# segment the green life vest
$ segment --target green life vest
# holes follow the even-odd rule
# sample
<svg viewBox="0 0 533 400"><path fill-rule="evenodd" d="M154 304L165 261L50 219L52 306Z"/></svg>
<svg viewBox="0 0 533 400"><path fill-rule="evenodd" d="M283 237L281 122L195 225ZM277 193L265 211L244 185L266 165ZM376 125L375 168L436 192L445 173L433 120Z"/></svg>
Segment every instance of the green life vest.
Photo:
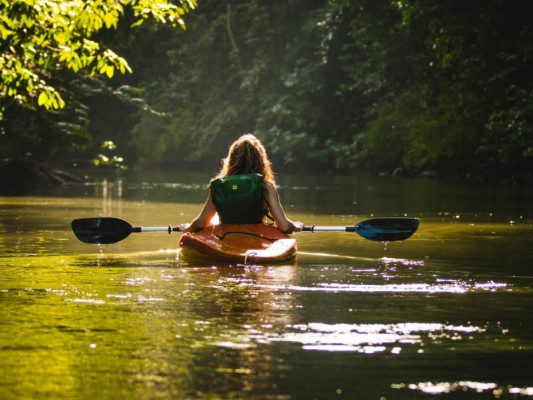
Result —
<svg viewBox="0 0 533 400"><path fill-rule="evenodd" d="M211 190L212 200L218 212L221 222L225 224L232 223L259 223L263 222L263 218L266 214L266 210L263 208L264 200L263 176L258 174L240 174L236 175L229 175L222 178L216 179L211 182Z"/></svg>

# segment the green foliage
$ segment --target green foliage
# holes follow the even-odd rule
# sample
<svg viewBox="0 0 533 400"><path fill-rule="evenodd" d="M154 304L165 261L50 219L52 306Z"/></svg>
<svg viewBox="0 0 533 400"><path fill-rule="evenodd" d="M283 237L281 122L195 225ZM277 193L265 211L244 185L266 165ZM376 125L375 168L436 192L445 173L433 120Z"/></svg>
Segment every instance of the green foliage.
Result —
<svg viewBox="0 0 533 400"><path fill-rule="evenodd" d="M224 3L213 0L207 0L191 19L188 30L163 39L155 31L160 54L168 54L160 59L162 68L144 77L148 104L165 113L163 118L143 112L132 136L141 160L151 165L195 164L216 165L230 142L243 131L254 131L263 140L277 168L311 171L392 170L401 167L415 174L425 170L437 170L442 175L494 174L498 166L505 167L499 175L507 175L531 162L530 94L532 90L527 68L531 67L532 31L516 2L506 6L498 0L476 0L466 3L450 0L437 3L418 0L379 2L371 0L291 1L271 7L262 0L236 0ZM519 49L525 49L524 57L519 56Z"/></svg>
<svg viewBox="0 0 533 400"><path fill-rule="evenodd" d="M456 170L461 167L464 160L469 160L472 156L472 146L475 142L476 126L471 119L465 118L458 106L451 108L450 104L459 103L456 98L450 98L458 95L451 88L429 102L423 88L416 87L411 90L406 90L391 102L384 104L379 116L371 123L362 138L366 143L367 158L373 159L376 168L387 169L394 167L403 167L413 171L422 171L426 169Z"/></svg>
<svg viewBox="0 0 533 400"><path fill-rule="evenodd" d="M533 169L533 80L530 75L533 61L533 27L518 0L444 0L437 2L421 0L294 0L273 4L265 0L203 0L200 7L187 18L187 30L172 29L172 25L181 26L183 13L197 4L183 0L177 7L166 1L12 1L0 0L5 7L0 10L0 59L3 69L1 90L6 98L50 108L46 129L66 118L79 140L89 132L94 136L86 151L92 157L101 141L113 140L132 164L144 167L201 168L216 169L229 144L242 132L254 132L263 140L277 170L315 172L368 170L390 172L399 167L414 174L433 169L443 176L482 175L500 179L528 177ZM45 138L38 117L21 135L28 137ZM46 6L54 5L55 28L40 22ZM84 93L69 83L72 76L83 77ZM60 109L64 100L79 117L74 120ZM10 152L18 151L22 141L11 136ZM16 118L12 105L5 110L11 119ZM10 121L12 131L24 131ZM145 24L146 18L163 24ZM122 74L130 68L135 74Z"/></svg>
<svg viewBox="0 0 533 400"><path fill-rule="evenodd" d="M50 82L50 76L57 71L67 69L77 73L82 70L91 75L102 74L111 79L117 70L122 73L131 72L131 68L126 60L94 39L95 34L104 29L116 29L120 21L128 10L133 14L133 26L141 25L146 19L152 19L160 23L184 27L183 14L196 6L196 0L184 0L177 6L168 1L132 0L0 0L0 35L2 42L0 49L0 67L2 71L2 78L0 82L0 94L23 105L36 104L47 109L59 109L64 107L65 103L60 93Z"/></svg>
<svg viewBox="0 0 533 400"><path fill-rule="evenodd" d="M113 167L117 175L121 174L129 168L124 164L124 157L121 156L114 153L117 148L116 144L112 141L107 140L103 142L100 146L101 153L99 153L93 160L93 164L97 167L102 166Z"/></svg>
<svg viewBox="0 0 533 400"><path fill-rule="evenodd" d="M533 135L531 120L531 94L533 90L533 81L527 77L532 61L530 55L533 51L533 30L519 2L483 1L460 2L449 0L437 3L418 0L396 2L403 18L397 32L407 49L404 67L412 71L412 77L403 81L395 81L392 87L397 96L380 99L379 116L369 124L363 135L368 152L366 160L380 160L374 165L383 168L401 166L417 171L434 168L444 175L483 175L498 178L529 175L532 165L531 146Z"/></svg>
<svg viewBox="0 0 533 400"><path fill-rule="evenodd" d="M87 128L89 121L89 110L81 101L90 91L94 90L85 79L78 79L70 74L59 74L53 77L53 83L62 86L63 95L67 102L64 108L45 112L40 108L23 107L15 102L6 102L4 110L4 117L0 122L0 158L11 158L24 157L29 153L37 161L48 161L57 158L73 157L75 153L81 151L90 138Z"/></svg>
<svg viewBox="0 0 533 400"><path fill-rule="evenodd" d="M300 13L313 15L317 5L300 1L280 4L273 8L263 1L218 2L206 0L189 21L187 32L158 41L159 51L168 54L167 69L145 76L147 100L157 110L165 112L166 116L161 118L144 113L133 134L142 161L154 165L175 165L176 161L195 165L204 164L209 168L216 167L231 141L244 132L253 131L264 140L277 163L296 165L306 156L306 149L313 151L316 145L308 130L309 116L304 114L311 110L312 101L308 91L316 91L315 100L319 97L319 65L315 67L318 56L313 54L313 40L308 47L303 37L309 38L308 32L301 31L299 25L294 23L294 17ZM294 121L301 125L300 140L294 133ZM292 154L297 141L300 154ZM196 40L186 39L189 35Z"/></svg>

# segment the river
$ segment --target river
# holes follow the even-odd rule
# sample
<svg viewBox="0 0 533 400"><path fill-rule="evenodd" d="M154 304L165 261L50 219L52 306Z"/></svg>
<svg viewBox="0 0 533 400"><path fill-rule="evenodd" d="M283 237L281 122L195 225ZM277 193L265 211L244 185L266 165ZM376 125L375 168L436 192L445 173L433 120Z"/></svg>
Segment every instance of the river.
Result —
<svg viewBox="0 0 533 400"><path fill-rule="evenodd" d="M285 265L196 265L179 260L178 234L136 232L117 244L97 246L80 243L69 228L72 219L96 216L116 216L140 226L164 226L192 220L205 200L207 176L192 174L147 174L121 179L97 179L92 183L44 190L25 197L0 197L0 399L518 399L533 399L533 376L530 369L533 352L533 189L497 185L365 176L279 177L280 192L287 215L308 225L351 225L373 216L406 216L420 218L420 229L408 240L384 244L368 241L352 233L297 233L299 253L296 262Z"/></svg>

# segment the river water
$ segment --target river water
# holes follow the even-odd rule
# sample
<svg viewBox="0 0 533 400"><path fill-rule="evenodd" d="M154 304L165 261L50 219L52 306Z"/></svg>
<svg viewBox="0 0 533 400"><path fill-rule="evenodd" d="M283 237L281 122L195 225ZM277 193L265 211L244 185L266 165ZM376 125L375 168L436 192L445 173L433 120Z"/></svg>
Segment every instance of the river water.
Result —
<svg viewBox="0 0 533 400"><path fill-rule="evenodd" d="M533 190L524 188L428 180L358 177L281 177L278 183L286 213L308 225L351 225L373 216L407 216L420 218L419 232L407 240L388 244L371 242L351 233L301 233L296 235L299 252L296 262L285 265L196 265L179 260L178 234L136 233L116 244L99 246L80 243L69 228L72 219L102 215L120 217L138 226L164 226L189 221L197 214L205 198L207 176L159 173L52 189L24 197L0 197L0 399L515 399L533 399Z"/></svg>

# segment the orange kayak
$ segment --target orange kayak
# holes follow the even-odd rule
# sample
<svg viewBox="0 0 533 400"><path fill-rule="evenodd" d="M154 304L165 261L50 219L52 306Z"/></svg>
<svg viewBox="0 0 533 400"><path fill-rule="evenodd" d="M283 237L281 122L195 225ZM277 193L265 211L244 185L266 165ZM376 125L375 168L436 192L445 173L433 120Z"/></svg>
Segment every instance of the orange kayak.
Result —
<svg viewBox="0 0 533 400"><path fill-rule="evenodd" d="M249 264L267 264L285 262L295 259L296 253L296 241L280 231L274 226L262 224L221 224L208 227L194 233L186 233L182 235L180 241L181 255L185 260L201 262L207 261Z"/></svg>

